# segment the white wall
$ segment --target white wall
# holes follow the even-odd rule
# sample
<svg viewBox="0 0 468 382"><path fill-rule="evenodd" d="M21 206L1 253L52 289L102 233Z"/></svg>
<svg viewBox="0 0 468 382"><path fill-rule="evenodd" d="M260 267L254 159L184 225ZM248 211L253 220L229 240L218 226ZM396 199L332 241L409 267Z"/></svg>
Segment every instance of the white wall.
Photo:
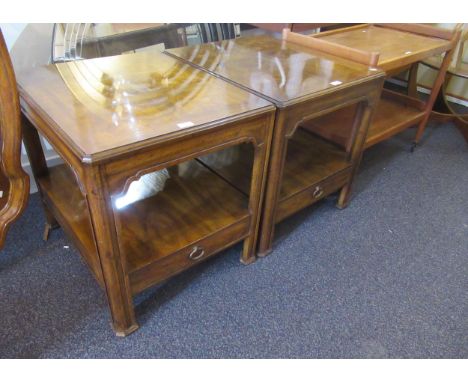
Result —
<svg viewBox="0 0 468 382"><path fill-rule="evenodd" d="M0 27L4 36L12 61L16 73L26 70L29 70L39 65L45 65L50 62L50 58L53 24L14 24L0 23ZM47 141L43 138L42 142L46 158L49 165L54 165L60 161L58 156ZM31 193L36 192L37 188L33 179L29 162L26 152L23 145L21 159L22 165L25 170L31 177Z"/></svg>
<svg viewBox="0 0 468 382"><path fill-rule="evenodd" d="M2 31L8 48L10 51L13 45L16 41L19 36L26 27L28 24L24 23L20 24L20 23L16 24L8 23L0 23L0 28Z"/></svg>

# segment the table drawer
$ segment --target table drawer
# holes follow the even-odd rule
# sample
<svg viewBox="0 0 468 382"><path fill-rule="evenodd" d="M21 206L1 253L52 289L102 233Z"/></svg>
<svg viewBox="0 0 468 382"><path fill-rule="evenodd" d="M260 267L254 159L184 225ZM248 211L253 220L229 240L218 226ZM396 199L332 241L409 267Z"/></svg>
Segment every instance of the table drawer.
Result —
<svg viewBox="0 0 468 382"><path fill-rule="evenodd" d="M139 292L151 285L162 281L205 260L213 255L246 237L249 233L250 225L250 216L222 230L176 252L130 273L130 277L131 289L134 294Z"/></svg>
<svg viewBox="0 0 468 382"><path fill-rule="evenodd" d="M350 181L351 175L351 168L346 169L341 171L334 175L327 178L320 182L314 184L297 193L279 201L275 219L275 222L278 222L311 204L312 204L337 191Z"/></svg>

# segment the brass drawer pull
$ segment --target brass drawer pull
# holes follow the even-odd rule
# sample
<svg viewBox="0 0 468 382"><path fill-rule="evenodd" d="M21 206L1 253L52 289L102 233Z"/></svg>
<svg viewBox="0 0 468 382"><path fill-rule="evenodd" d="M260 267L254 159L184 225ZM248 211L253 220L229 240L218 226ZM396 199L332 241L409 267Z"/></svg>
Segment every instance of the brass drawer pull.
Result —
<svg viewBox="0 0 468 382"><path fill-rule="evenodd" d="M200 259L204 256L205 252L205 250L201 247L195 246L191 252L188 256L190 260L195 261Z"/></svg>
<svg viewBox="0 0 468 382"><path fill-rule="evenodd" d="M313 193L313 197L317 199L321 197L323 194L323 190L320 186L316 186L316 187Z"/></svg>

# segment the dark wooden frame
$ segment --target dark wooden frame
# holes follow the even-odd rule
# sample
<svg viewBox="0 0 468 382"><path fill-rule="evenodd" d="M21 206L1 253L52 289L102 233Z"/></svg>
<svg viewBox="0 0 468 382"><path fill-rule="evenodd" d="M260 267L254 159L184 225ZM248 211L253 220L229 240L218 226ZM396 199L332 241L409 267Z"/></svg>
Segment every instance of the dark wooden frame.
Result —
<svg viewBox="0 0 468 382"><path fill-rule="evenodd" d="M14 71L6 45L0 29L0 120L1 164L0 175L2 187L7 187L3 191L0 213L0 250L3 246L5 241L5 237L10 226L22 213L27 203L29 192L29 178L22 168L21 163L21 129L19 100Z"/></svg>

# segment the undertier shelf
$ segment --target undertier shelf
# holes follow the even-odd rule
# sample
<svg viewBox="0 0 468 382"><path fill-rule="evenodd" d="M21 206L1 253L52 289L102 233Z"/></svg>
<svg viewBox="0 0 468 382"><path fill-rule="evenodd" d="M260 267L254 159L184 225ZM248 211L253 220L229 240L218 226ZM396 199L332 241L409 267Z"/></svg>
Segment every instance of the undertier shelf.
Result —
<svg viewBox="0 0 468 382"><path fill-rule="evenodd" d="M158 188L158 192L119 208L115 207L115 198L113 198L118 238L121 248L125 253L130 271L138 269L223 230L240 223L248 232L250 221L248 209L248 198L197 161L193 160L167 169L167 177L161 185L162 177L153 177L158 184L150 184L142 181L143 187L139 191L144 195L144 187L150 187L153 191ZM100 280L100 267L91 227L86 201L77 186L73 173L65 164L49 168L49 174L39 179L45 199L66 232L71 236L95 274Z"/></svg>
<svg viewBox="0 0 468 382"><path fill-rule="evenodd" d="M334 144L299 127L294 135L289 139L285 165L283 173L283 179L280 192L280 201L287 199L336 174L352 166L347 159L347 155L345 151Z"/></svg>
<svg viewBox="0 0 468 382"><path fill-rule="evenodd" d="M227 229L242 221L248 231L250 217L248 209L248 198L220 177L195 160L165 169L163 175L150 177L151 181L141 182L139 192L144 195L149 193L144 188L150 188L154 194L120 208L113 207L118 234L119 243L126 256L130 272L137 270L162 259L184 248L192 246L199 241Z"/></svg>
<svg viewBox="0 0 468 382"><path fill-rule="evenodd" d="M350 166L344 150L332 143L303 129L299 128L288 141L287 155L284 169L280 195L280 200L286 199L295 194L300 192ZM250 173L252 164L253 154L248 145L238 145L225 150L199 158L199 160L245 194L249 194L250 182Z"/></svg>
<svg viewBox="0 0 468 382"><path fill-rule="evenodd" d="M423 118L425 113L423 109L424 106L422 102L397 93L384 90L383 95L378 104L370 126L365 144L365 148L372 146L416 124ZM304 124L303 127L316 134L339 145L345 149L349 142L353 121L356 113L357 103Z"/></svg>

